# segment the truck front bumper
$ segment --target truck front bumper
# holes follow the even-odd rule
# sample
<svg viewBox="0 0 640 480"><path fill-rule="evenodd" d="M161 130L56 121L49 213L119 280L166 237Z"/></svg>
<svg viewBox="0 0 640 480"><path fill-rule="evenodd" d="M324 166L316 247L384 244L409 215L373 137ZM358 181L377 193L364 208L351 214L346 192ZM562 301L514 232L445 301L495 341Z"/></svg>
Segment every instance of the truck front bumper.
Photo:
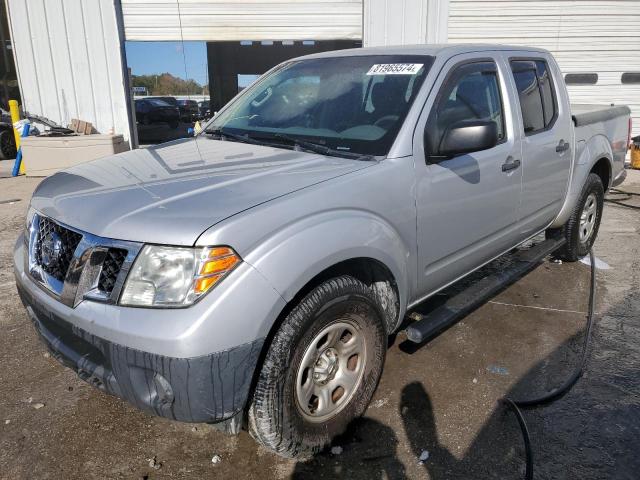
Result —
<svg viewBox="0 0 640 480"><path fill-rule="evenodd" d="M53 298L31 280L22 267L23 251L19 238L14 255L14 269L19 295L40 337L54 357L64 365L72 369L85 381L104 392L123 398L136 407L151 414L179 421L216 423L226 421L225 429L235 432L239 429L233 422L240 418L248 396L253 376L264 340L260 338L214 353L188 357L176 357L158 353L153 353L118 343L88 331L94 321L87 321L85 329L78 325L77 312ZM154 312L150 309L147 314L152 316Z"/></svg>

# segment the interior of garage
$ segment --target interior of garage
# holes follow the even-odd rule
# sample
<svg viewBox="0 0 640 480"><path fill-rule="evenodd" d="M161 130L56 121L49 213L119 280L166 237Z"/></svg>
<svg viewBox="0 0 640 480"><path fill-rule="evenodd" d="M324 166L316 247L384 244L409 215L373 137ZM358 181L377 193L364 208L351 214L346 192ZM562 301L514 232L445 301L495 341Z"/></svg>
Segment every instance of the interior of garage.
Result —
<svg viewBox="0 0 640 480"><path fill-rule="evenodd" d="M211 94L211 104L213 111L217 110L235 96L240 90L246 86L243 81L254 79L278 64L295 57L326 51L362 47L362 42L353 40L297 41L286 41L276 42L268 41L214 42L207 42L207 59L209 67L209 82Z"/></svg>

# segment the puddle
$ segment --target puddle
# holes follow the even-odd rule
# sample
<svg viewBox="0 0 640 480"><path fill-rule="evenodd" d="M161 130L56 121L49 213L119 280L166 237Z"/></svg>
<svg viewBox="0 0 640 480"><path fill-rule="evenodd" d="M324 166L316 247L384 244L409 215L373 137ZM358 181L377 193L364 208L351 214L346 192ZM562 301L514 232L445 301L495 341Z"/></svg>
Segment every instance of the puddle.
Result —
<svg viewBox="0 0 640 480"><path fill-rule="evenodd" d="M595 265L596 269L601 270L606 270L611 269L610 265L605 262L597 257L595 257ZM580 258L580 262L588 266L590 266L590 260L589 256L585 256L585 257Z"/></svg>

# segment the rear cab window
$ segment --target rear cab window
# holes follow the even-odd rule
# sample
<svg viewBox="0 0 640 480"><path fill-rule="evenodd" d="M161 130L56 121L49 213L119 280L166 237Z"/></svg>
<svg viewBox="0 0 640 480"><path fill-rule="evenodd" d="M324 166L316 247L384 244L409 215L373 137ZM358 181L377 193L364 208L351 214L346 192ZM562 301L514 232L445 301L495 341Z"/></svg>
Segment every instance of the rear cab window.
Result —
<svg viewBox="0 0 640 480"><path fill-rule="evenodd" d="M553 82L547 62L542 59L519 59L510 61L510 65L517 89L522 117L525 135L532 135L551 128L557 116L557 102Z"/></svg>

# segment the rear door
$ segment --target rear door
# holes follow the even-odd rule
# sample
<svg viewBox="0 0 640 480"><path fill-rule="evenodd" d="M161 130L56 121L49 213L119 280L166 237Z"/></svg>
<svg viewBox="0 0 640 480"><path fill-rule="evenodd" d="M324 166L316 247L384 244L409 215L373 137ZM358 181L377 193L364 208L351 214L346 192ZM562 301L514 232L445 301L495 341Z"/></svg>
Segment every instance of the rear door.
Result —
<svg viewBox="0 0 640 480"><path fill-rule="evenodd" d="M550 58L542 56L509 57L509 65L518 94L519 112L520 120L517 124L522 136L522 163L523 187L521 207L519 213L523 236L527 236L547 226L555 217L562 207L570 174L574 142L571 115L568 102L560 90L562 79L557 68Z"/></svg>
<svg viewBox="0 0 640 480"><path fill-rule="evenodd" d="M414 135L414 153L415 157L418 249L418 288L422 297L428 294L474 269L517 243L517 213L520 197L522 170L519 166L520 158L520 139L513 127L514 105L508 66L503 59L488 52L455 56L448 61L435 83ZM430 144L437 145L448 126L463 120L491 120L497 123L500 141L492 148L434 162L429 158Z"/></svg>

